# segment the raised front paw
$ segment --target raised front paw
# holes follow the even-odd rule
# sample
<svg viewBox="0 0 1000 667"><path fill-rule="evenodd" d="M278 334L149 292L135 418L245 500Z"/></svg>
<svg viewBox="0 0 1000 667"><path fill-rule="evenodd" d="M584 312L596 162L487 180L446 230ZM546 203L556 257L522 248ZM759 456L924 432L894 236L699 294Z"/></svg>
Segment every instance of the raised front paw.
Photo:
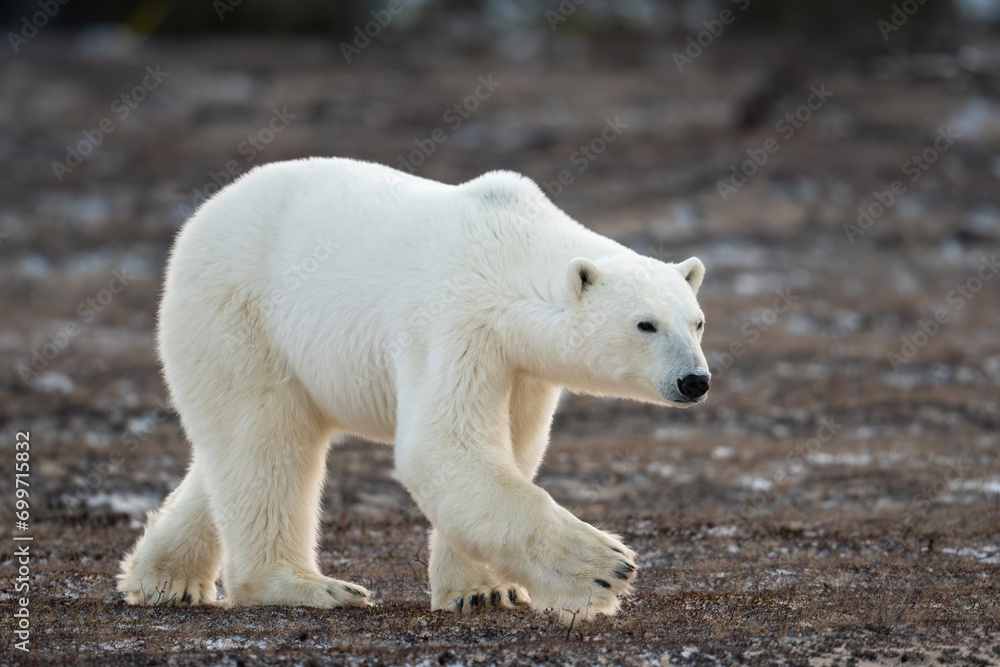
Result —
<svg viewBox="0 0 1000 667"><path fill-rule="evenodd" d="M496 584L465 588L443 593L440 597L443 601L434 609L442 609L465 614L474 614L488 610L513 609L530 605L531 600L526 590L517 584Z"/></svg>
<svg viewBox="0 0 1000 667"><path fill-rule="evenodd" d="M629 593L637 572L635 554L617 538L572 517L559 536L534 545L529 550L530 564L536 572L530 587L536 608L551 608L559 614L562 620L591 618L598 613L613 615L620 606L619 597Z"/></svg>

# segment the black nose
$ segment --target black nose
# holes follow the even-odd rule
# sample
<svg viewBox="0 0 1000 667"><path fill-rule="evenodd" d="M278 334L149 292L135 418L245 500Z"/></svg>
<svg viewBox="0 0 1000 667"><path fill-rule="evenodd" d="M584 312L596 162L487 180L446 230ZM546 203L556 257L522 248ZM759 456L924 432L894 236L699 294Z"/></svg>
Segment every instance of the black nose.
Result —
<svg viewBox="0 0 1000 667"><path fill-rule="evenodd" d="M709 388L709 377L705 375L690 374L678 380L678 388L682 395L689 399L695 399L705 394Z"/></svg>

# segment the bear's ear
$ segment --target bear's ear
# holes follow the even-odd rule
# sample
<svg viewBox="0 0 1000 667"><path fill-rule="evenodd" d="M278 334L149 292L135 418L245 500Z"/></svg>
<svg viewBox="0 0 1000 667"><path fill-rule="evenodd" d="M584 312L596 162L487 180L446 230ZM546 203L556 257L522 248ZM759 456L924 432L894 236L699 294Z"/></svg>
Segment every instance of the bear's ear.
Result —
<svg viewBox="0 0 1000 667"><path fill-rule="evenodd" d="M705 268L701 260L695 257L692 257L676 265L683 277L690 285L696 295L704 278Z"/></svg>
<svg viewBox="0 0 1000 667"><path fill-rule="evenodd" d="M592 260L585 258L576 258L571 260L568 266L566 276L568 290L571 295L578 298L582 295L584 291L597 282L601 274L599 267Z"/></svg>

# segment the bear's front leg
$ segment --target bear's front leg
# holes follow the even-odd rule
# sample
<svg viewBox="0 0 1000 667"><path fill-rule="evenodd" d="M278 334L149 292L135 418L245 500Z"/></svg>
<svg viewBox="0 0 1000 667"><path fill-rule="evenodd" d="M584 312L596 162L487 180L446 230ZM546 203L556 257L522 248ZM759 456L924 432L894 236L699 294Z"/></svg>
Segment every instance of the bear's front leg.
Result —
<svg viewBox="0 0 1000 667"><path fill-rule="evenodd" d="M459 400L453 393L435 402L433 390L413 393L421 400L401 400L397 429L396 460L400 477L442 538L459 553L488 565L499 581L513 581L527 588L533 608L553 608L566 617L588 618L599 612L611 615L619 608L618 597L628 592L636 574L635 555L618 538L586 524L556 504L546 492L527 480L515 461L510 445L509 422L501 409L491 409L490 401L503 406L503 396L490 398L490 392L504 391L500 382L489 386L465 386ZM432 588L443 573L432 571Z"/></svg>
<svg viewBox="0 0 1000 667"><path fill-rule="evenodd" d="M516 583L502 582L489 566L471 558L454 547L436 529L430 536L429 576L431 585L431 610L448 610L466 614L471 614L487 610L510 609L530 605L531 601L525 589Z"/></svg>

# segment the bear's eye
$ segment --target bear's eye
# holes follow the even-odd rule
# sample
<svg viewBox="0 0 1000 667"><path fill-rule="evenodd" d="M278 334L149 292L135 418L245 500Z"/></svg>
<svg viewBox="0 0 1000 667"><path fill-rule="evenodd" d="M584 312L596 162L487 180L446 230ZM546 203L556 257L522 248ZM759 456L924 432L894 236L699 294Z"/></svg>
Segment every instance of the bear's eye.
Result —
<svg viewBox="0 0 1000 667"><path fill-rule="evenodd" d="M701 320L696 323L696 330L701 331L704 327L705 321Z"/></svg>
<svg viewBox="0 0 1000 667"><path fill-rule="evenodd" d="M637 324L637 328L641 331L647 333L655 333L657 330L656 326L652 322L648 321L643 321Z"/></svg>

